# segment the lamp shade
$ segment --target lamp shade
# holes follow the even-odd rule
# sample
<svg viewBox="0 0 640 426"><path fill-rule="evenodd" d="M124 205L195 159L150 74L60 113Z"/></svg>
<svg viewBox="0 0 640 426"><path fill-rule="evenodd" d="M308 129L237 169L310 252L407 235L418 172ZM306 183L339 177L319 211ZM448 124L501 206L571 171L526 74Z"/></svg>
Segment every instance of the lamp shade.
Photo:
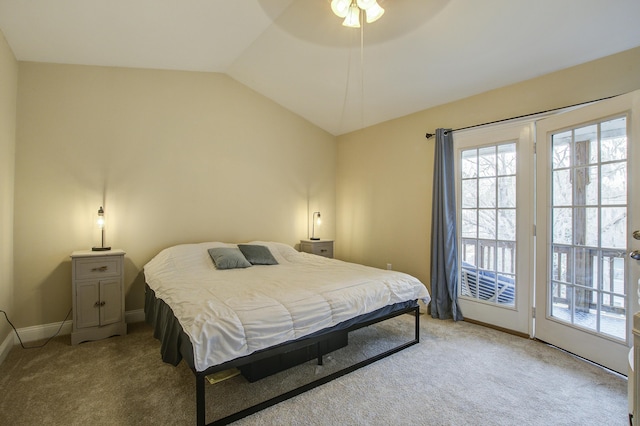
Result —
<svg viewBox="0 0 640 426"><path fill-rule="evenodd" d="M344 21L343 26L354 28L360 28L360 10L356 3L352 3L349 7L349 9Z"/></svg>
<svg viewBox="0 0 640 426"><path fill-rule="evenodd" d="M377 21L384 13L385 12L383 8L378 5L377 2L374 1L372 6L366 9L366 21L367 23L371 23Z"/></svg>
<svg viewBox="0 0 640 426"><path fill-rule="evenodd" d="M335 14L339 17L341 18L345 18L346 17L349 10L349 7L351 3L351 0L332 0L331 4L331 8L334 13Z"/></svg>
<svg viewBox="0 0 640 426"><path fill-rule="evenodd" d="M364 10L367 10L368 8L373 6L374 4L377 5L377 0L357 0L356 2L358 6L359 7Z"/></svg>

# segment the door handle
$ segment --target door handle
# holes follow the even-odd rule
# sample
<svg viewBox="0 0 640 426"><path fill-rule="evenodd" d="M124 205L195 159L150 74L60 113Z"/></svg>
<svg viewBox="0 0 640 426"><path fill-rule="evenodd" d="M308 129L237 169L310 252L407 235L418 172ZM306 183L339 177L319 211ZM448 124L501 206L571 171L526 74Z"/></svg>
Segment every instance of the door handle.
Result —
<svg viewBox="0 0 640 426"><path fill-rule="evenodd" d="M639 240L640 240L640 230L637 230L633 232L633 235L632 233L634 239Z"/></svg>
<svg viewBox="0 0 640 426"><path fill-rule="evenodd" d="M633 259L638 260L640 260L640 250L635 250L630 253L629 252L629 256Z"/></svg>

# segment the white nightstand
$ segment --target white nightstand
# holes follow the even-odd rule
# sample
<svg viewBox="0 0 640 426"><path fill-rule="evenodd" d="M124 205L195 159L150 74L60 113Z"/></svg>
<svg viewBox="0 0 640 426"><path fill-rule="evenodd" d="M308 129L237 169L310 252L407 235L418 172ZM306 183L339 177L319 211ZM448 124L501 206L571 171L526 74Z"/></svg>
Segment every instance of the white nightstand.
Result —
<svg viewBox="0 0 640 426"><path fill-rule="evenodd" d="M322 256L329 258L333 258L333 252L334 240L300 240L300 251L303 252L314 254Z"/></svg>
<svg viewBox="0 0 640 426"><path fill-rule="evenodd" d="M124 251L119 249L104 251L94 251L88 250L76 251L71 254L72 262L72 291L73 325L71 340L72 346L84 341L101 339L115 335L126 335L126 327L124 311Z"/></svg>

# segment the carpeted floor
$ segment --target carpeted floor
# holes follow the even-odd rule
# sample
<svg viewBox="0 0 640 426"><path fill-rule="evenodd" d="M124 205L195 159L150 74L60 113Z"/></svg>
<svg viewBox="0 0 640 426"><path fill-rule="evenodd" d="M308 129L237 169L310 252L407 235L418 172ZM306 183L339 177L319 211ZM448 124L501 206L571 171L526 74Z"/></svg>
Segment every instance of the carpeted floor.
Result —
<svg viewBox="0 0 640 426"><path fill-rule="evenodd" d="M626 379L543 344L465 322L438 321L421 315L421 343L334 381L239 421L238 425L582 425L628 425ZM129 324L129 335L71 346L69 336L57 337L42 349L25 350L15 346L0 368L0 425L147 425L195 425L195 379L184 363L176 367L161 362L158 341L153 338L149 325ZM288 389L294 384L308 381L398 341L398 335L407 341L412 335L413 318L406 315L374 327L368 327L350 335L348 346L327 356L323 367L311 362L251 384L241 376L207 387L208 422L248 404Z"/></svg>

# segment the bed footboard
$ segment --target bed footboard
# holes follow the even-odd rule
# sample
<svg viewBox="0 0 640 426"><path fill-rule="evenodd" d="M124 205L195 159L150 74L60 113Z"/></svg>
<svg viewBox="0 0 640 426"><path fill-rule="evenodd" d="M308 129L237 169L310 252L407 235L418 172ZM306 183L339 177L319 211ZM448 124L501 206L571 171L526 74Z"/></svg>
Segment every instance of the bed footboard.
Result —
<svg viewBox="0 0 640 426"><path fill-rule="evenodd" d="M405 314L412 314L415 319L415 325L414 338L404 343L345 368L267 400L212 422L208 425L225 425L233 422L289 399L377 361L419 343L419 319L420 309L418 304L414 306L406 307L378 318L354 324L345 330L349 332ZM196 384L196 411L197 425L201 426L206 425L205 377L215 370L221 370L220 366L214 368L201 372L194 371ZM282 353L294 349L315 344L327 339L327 335L300 340L283 345L268 351L272 354ZM318 363L322 365L322 353L318 350Z"/></svg>

